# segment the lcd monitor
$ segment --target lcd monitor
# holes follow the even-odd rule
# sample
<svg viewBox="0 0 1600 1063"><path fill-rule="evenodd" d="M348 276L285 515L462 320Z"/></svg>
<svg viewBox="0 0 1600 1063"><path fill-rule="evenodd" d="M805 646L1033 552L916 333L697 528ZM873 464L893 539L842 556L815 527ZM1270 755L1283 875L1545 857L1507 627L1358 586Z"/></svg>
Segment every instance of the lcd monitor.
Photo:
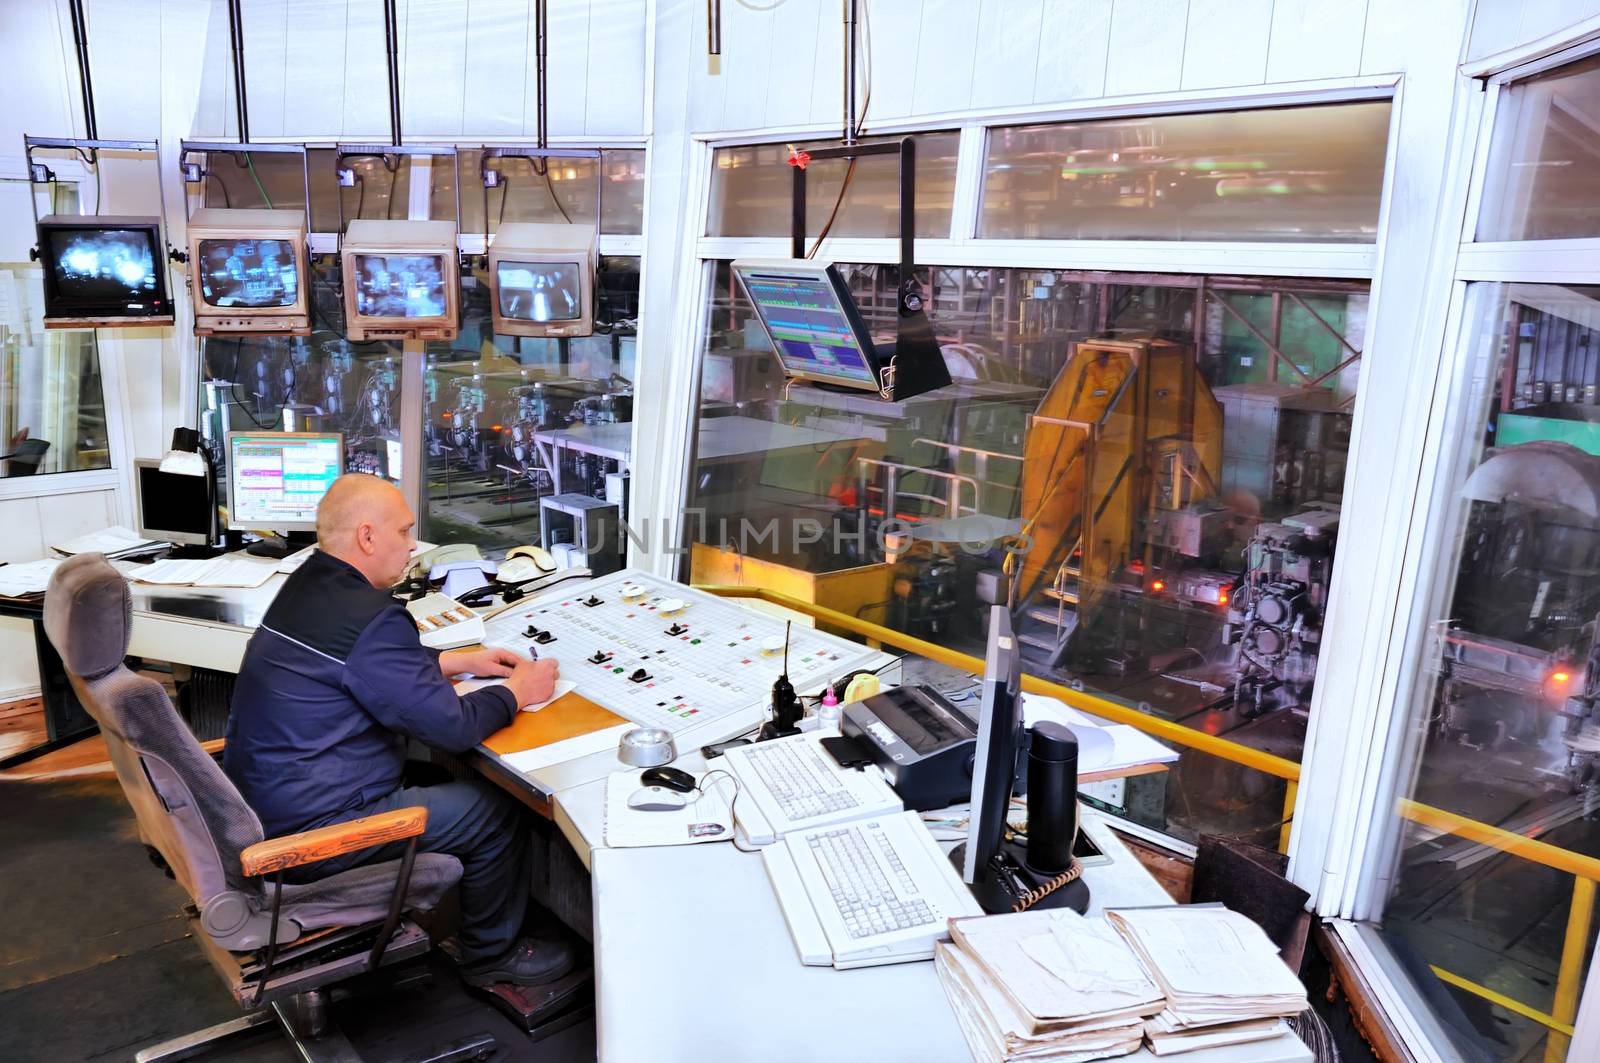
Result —
<svg viewBox="0 0 1600 1063"><path fill-rule="evenodd" d="M797 259L770 261L740 260L731 268L756 312L788 377L858 390L879 391L884 388L879 359L870 336L844 280L834 264Z"/></svg>
<svg viewBox="0 0 1600 1063"><path fill-rule="evenodd" d="M593 333L593 314L597 231L589 225L514 223L501 226L495 234L487 257L495 334L500 335L547 337L585 336Z"/></svg>
<svg viewBox="0 0 1600 1063"><path fill-rule="evenodd" d="M161 460L140 459L135 461L139 535L147 539L184 545L209 546L217 539L215 483L210 475L195 475L161 471Z"/></svg>
<svg viewBox="0 0 1600 1063"><path fill-rule="evenodd" d="M374 340L452 340L458 334L460 287L455 225L450 222L352 220L341 247L348 338L353 341Z"/></svg>
<svg viewBox="0 0 1600 1063"><path fill-rule="evenodd" d="M44 266L45 326L51 328L120 327L170 324L174 316L166 285L166 255L158 218L147 217L52 215L38 222L39 253Z"/></svg>
<svg viewBox="0 0 1600 1063"><path fill-rule="evenodd" d="M188 222L189 259L194 290L195 331L198 336L226 333L266 333L308 335L310 331L305 215L303 210L205 209L197 211Z"/></svg>
<svg viewBox="0 0 1600 1063"><path fill-rule="evenodd" d="M227 477L229 509L228 528L238 530L289 532L315 532L318 503L344 471L343 436L339 433L238 432L229 435Z"/></svg>

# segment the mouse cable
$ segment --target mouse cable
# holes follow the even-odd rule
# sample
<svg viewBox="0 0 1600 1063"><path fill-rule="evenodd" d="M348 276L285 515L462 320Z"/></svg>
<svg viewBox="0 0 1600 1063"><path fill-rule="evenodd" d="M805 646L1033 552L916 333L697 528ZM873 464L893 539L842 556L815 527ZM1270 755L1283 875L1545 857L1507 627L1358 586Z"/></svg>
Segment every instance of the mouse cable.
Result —
<svg viewBox="0 0 1600 1063"><path fill-rule="evenodd" d="M746 853L759 853L761 847L748 847L740 844L737 837L737 802L742 793L742 789L736 777L726 769L717 768L709 771L702 775L695 789L700 796L706 796L705 782L714 776L723 776L734 786L734 797L729 801L730 817L733 821L730 825L730 841L738 851Z"/></svg>

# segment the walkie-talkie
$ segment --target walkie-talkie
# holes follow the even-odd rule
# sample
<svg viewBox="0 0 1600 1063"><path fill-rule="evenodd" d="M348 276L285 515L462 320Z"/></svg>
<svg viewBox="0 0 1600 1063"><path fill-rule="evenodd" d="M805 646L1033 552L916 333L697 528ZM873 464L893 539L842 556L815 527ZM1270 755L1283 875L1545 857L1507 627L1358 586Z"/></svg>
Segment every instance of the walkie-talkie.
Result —
<svg viewBox="0 0 1600 1063"><path fill-rule="evenodd" d="M762 741L799 733L797 725L803 713L801 704L787 673L787 665L790 635L792 624L786 623L783 672L773 685L771 699L773 717L761 727L757 740Z"/></svg>

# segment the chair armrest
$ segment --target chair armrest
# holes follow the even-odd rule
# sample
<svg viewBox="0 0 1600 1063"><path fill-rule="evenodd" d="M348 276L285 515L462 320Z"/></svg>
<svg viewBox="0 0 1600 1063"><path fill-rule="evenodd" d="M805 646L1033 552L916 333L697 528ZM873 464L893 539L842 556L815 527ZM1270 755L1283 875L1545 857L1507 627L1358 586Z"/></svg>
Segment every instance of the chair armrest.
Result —
<svg viewBox="0 0 1600 1063"><path fill-rule="evenodd" d="M425 831L428 815L426 807L416 806L382 813L274 839L268 839L250 846L241 853L242 871L247 876L255 876L326 859L336 856L418 836Z"/></svg>

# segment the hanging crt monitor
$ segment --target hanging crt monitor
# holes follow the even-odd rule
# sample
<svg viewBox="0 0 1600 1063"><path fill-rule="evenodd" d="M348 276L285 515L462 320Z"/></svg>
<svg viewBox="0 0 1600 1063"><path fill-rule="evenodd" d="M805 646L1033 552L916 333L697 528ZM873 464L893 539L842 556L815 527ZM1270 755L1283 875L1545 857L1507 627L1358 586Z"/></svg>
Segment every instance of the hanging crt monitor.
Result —
<svg viewBox="0 0 1600 1063"><path fill-rule="evenodd" d="M352 341L385 340L454 340L458 334L460 286L456 228L452 221L414 221L352 220L341 245L347 336Z"/></svg>
<svg viewBox="0 0 1600 1063"><path fill-rule="evenodd" d="M768 335L778 360L789 378L878 393L883 387L879 356L854 301L838 269L832 263L797 259L789 260L739 260L731 267Z"/></svg>
<svg viewBox="0 0 1600 1063"><path fill-rule="evenodd" d="M498 335L545 337L587 336L593 333L593 316L597 230L592 226L565 224L508 223L497 230L488 254L488 270L493 308L493 331Z"/></svg>
<svg viewBox="0 0 1600 1063"><path fill-rule="evenodd" d="M231 209L201 208L189 219L187 231L196 334L261 333L308 335L310 331L305 212L291 209Z"/></svg>
<svg viewBox="0 0 1600 1063"><path fill-rule="evenodd" d="M172 324L174 311L167 291L165 251L158 218L149 217L52 215L38 223L38 253L44 268L45 324L47 328L131 327Z"/></svg>

